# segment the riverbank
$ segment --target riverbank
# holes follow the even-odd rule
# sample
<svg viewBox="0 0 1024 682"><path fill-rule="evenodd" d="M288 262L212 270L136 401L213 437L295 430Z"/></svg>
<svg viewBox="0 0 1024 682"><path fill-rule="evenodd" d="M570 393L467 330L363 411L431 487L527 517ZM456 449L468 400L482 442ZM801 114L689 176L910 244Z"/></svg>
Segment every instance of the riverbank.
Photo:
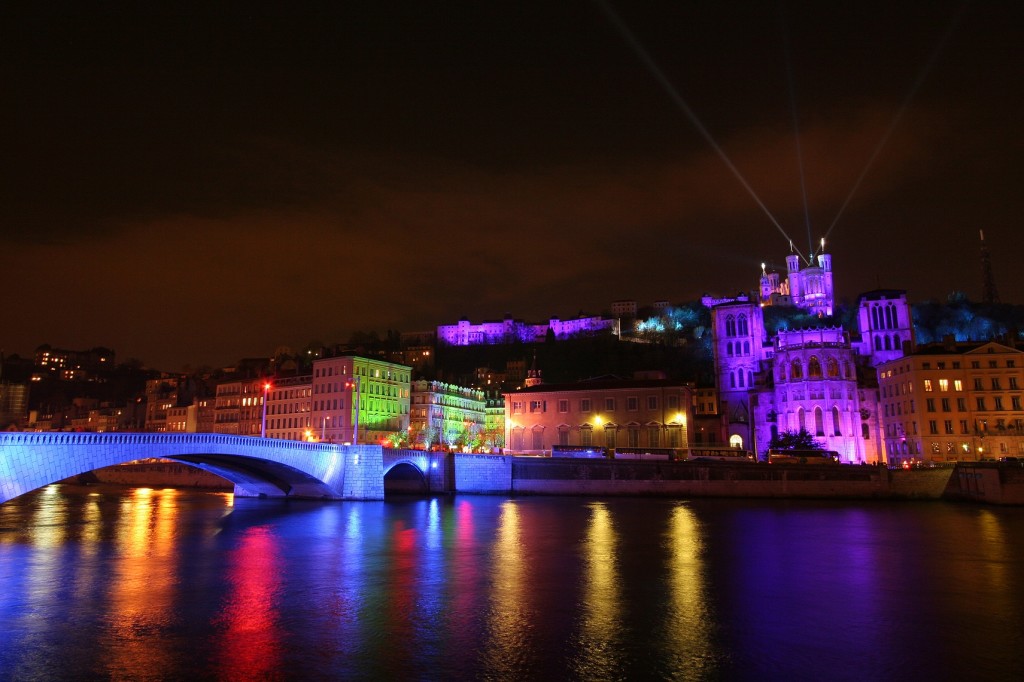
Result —
<svg viewBox="0 0 1024 682"><path fill-rule="evenodd" d="M471 460L457 460L454 490L444 491L456 494L486 494L710 498L855 499L894 500L938 500L967 501L999 505L1024 505L1024 467L991 463L961 464L951 467L902 470L871 466L774 465L721 462L684 462L490 456L476 456ZM233 491L233 484L207 471L175 462L137 462L99 469L66 480L70 483ZM387 476L384 488L390 493L412 493L424 491L418 482ZM462 469L471 469L475 475L469 478Z"/></svg>

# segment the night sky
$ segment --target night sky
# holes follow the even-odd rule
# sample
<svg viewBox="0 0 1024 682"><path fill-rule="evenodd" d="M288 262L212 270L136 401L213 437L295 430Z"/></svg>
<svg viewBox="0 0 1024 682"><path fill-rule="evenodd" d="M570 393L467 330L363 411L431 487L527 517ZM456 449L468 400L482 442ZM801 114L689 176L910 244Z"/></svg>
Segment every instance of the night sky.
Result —
<svg viewBox="0 0 1024 682"><path fill-rule="evenodd" d="M728 294L755 288L762 260L782 267L791 239L803 255L827 233L840 300L880 287L906 289L913 301L944 297L955 289L981 300L978 230L984 228L1002 301L1024 303L1019 267L1024 164L1019 7L1013 2L712 2L482 1L469 2L345 3L267 8L252 2L157 12L146 3L137 14L81 9L78 3L8 3L0 12L0 66L3 82L0 220L6 313L0 331L0 349L26 356L41 342L72 350L102 345L166 371L271 354L278 347L344 341L356 330L423 331L465 316L476 322L509 314L533 322L602 312L616 299L692 301L704 293ZM688 109L782 228L777 227L699 129Z"/></svg>

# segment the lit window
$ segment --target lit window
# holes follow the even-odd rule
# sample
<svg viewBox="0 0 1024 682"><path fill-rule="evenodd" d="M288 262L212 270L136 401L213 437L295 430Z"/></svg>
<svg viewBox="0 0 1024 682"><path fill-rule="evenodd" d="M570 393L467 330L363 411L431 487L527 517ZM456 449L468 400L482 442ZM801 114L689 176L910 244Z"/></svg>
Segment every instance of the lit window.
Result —
<svg viewBox="0 0 1024 682"><path fill-rule="evenodd" d="M945 392L949 390L949 383L947 379L939 379L939 390Z"/></svg>
<svg viewBox="0 0 1024 682"><path fill-rule="evenodd" d="M933 389L931 380L924 380L924 388L925 392L931 392Z"/></svg>

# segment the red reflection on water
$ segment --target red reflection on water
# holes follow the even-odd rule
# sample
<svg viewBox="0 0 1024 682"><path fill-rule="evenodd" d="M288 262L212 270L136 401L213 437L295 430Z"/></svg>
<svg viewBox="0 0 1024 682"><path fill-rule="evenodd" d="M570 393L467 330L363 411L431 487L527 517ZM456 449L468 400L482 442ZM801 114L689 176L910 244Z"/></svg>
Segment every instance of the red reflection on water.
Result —
<svg viewBox="0 0 1024 682"><path fill-rule="evenodd" d="M225 679L271 679L279 676L281 667L281 636L278 628L281 564L279 560L279 539L265 527L255 527L246 531L238 547L231 555L228 578L232 589L216 622L225 628L220 644L222 675Z"/></svg>

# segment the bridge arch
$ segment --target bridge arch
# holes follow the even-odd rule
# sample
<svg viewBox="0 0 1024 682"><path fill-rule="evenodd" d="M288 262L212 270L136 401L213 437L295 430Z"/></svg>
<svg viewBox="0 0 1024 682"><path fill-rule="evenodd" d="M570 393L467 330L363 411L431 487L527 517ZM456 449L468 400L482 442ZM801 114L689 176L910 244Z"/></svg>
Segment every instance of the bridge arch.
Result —
<svg viewBox="0 0 1024 682"><path fill-rule="evenodd" d="M290 497L325 499L383 499L383 460L380 445L344 446L217 434L72 434L0 433L0 503L49 484L104 467L147 458L161 458L189 464L212 472L235 484L235 494L241 496Z"/></svg>

